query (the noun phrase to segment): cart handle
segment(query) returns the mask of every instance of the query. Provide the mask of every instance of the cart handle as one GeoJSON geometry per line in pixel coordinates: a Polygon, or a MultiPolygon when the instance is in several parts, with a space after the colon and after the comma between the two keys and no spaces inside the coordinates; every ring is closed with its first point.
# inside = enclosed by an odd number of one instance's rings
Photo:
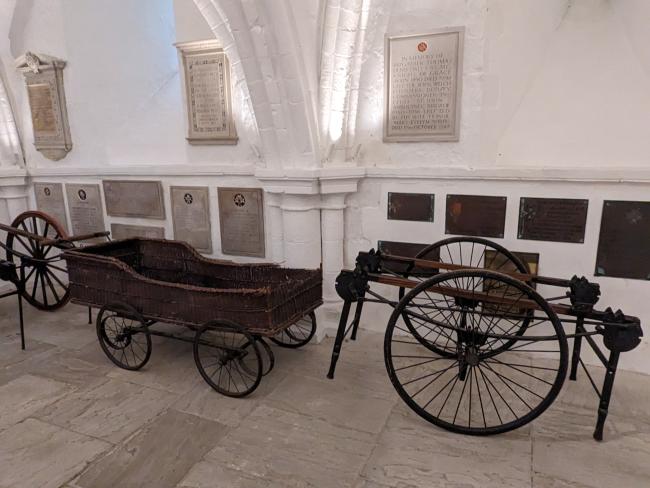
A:
{"type": "Polygon", "coordinates": [[[59,245],[71,244],[75,242],[98,238],[102,237],[106,237],[110,236],[110,231],[101,231],[103,232],[98,232],[73,236],[66,238],[51,239],[47,239],[41,238],[42,239],[40,243],[45,246],[50,245],[56,246],[59,245]]]}

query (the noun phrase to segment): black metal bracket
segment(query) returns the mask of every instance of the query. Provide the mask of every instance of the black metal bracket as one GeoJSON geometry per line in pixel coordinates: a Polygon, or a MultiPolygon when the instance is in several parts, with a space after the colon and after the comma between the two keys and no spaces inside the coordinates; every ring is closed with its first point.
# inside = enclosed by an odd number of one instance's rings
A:
{"type": "Polygon", "coordinates": [[[580,278],[574,276],[569,282],[570,291],[567,294],[571,302],[574,311],[583,313],[592,311],[594,306],[598,301],[601,293],[599,284],[589,282],[584,276],[580,278]]]}

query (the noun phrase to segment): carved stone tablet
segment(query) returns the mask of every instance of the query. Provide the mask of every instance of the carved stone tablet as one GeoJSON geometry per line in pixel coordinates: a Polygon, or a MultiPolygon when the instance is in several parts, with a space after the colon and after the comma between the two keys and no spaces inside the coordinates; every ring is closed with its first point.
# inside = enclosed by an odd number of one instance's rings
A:
{"type": "Polygon", "coordinates": [[[235,144],[238,140],[232,115],[229,62],[223,50],[215,40],[177,44],[183,68],[186,103],[188,115],[188,131],[187,140],[192,144],[235,144]]]}
{"type": "Polygon", "coordinates": [[[209,191],[207,187],[171,187],[171,199],[174,233],[174,239],[186,241],[198,250],[207,253],[212,253],[212,242],[209,203],[209,191]]]}
{"type": "Polygon", "coordinates": [[[650,224],[650,202],[626,201],[604,201],[595,272],[596,276],[605,276],[649,280],[650,276],[650,224]]]}
{"type": "MultiPolygon", "coordinates": [[[[89,234],[96,232],[102,232],[106,230],[104,220],[99,185],[95,184],[66,184],[66,190],[68,206],[71,222],[72,234],[77,235],[89,234]]],[[[97,239],[98,243],[104,239],[97,239]]]]}
{"type": "Polygon", "coordinates": [[[504,234],[507,197],[471,195],[447,195],[446,208],[446,233],[451,234],[503,238],[504,234]]]}
{"type": "Polygon", "coordinates": [[[385,91],[384,142],[425,141],[459,141],[464,27],[435,30],[430,34],[388,37],[385,41],[385,91]]]}
{"type": "Polygon", "coordinates": [[[388,192],[388,220],[395,220],[420,221],[430,222],[434,221],[434,194],[410,193],[396,193],[388,192]]]}
{"type": "Polygon", "coordinates": [[[262,189],[246,188],[219,188],[218,193],[220,226],[222,251],[224,254],[263,257],[265,256],[265,241],[263,203],[262,189]]]}
{"type": "Polygon", "coordinates": [[[34,183],[34,189],[37,209],[55,218],[63,227],[69,233],[69,227],[67,222],[63,190],[63,185],[60,183],[34,183]]]}
{"type": "Polygon", "coordinates": [[[520,203],[518,237],[520,239],[578,243],[583,243],[584,241],[588,204],[588,200],[582,199],[536,198],[521,198],[520,203]]]}
{"type": "Polygon", "coordinates": [[[156,219],[165,219],[165,214],[162,185],[160,181],[130,181],[104,180],[103,184],[106,203],[106,207],[107,215],[119,217],[149,218],[156,219]]]}
{"type": "MultiPolygon", "coordinates": [[[[414,257],[428,245],[427,244],[393,241],[386,241],[380,240],[378,243],[378,250],[383,254],[388,254],[396,256],[409,257],[414,257]]],[[[385,269],[400,274],[406,272],[409,267],[408,263],[391,262],[388,259],[383,266],[385,269]]],[[[425,259],[432,260],[437,259],[437,256],[428,255],[425,259]]],[[[411,274],[423,271],[414,267],[411,274]]]]}
{"type": "Polygon", "coordinates": [[[164,239],[164,228],[160,227],[144,226],[120,224],[113,223],[111,226],[111,240],[119,240],[139,237],[144,238],[164,239]]]}

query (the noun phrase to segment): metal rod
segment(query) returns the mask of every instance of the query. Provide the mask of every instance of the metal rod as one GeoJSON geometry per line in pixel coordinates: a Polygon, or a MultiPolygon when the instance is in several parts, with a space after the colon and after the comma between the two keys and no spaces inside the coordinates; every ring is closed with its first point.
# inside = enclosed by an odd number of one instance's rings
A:
{"type": "Polygon", "coordinates": [[[570,380],[575,381],[577,377],[577,369],[580,358],[581,346],[582,338],[579,334],[584,331],[583,324],[584,317],[580,315],[577,319],[575,326],[575,333],[573,345],[573,350],[571,360],[571,366],[569,378],[570,380]]]}
{"type": "Polygon", "coordinates": [[[330,367],[327,376],[329,379],[333,379],[336,366],[340,353],[343,341],[352,302],[350,300],[346,300],[342,310],[332,354],[330,367]]]}

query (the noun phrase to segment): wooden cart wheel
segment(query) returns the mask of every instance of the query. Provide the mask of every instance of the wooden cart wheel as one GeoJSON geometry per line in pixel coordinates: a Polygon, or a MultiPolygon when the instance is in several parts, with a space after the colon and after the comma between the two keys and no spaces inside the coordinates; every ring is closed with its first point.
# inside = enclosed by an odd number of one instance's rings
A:
{"type": "MultiPolygon", "coordinates": [[[[424,248],[417,254],[415,258],[465,266],[472,268],[482,268],[502,272],[516,272],[526,274],[530,273],[528,266],[514,254],[502,246],[489,240],[477,237],[452,237],[437,242],[424,248]]],[[[436,349],[436,345],[427,340],[429,331],[425,329],[421,329],[405,316],[404,321],[414,337],[441,355],[454,355],[454,351],[436,349]]],[[[409,269],[404,276],[416,281],[422,281],[434,275],[438,274],[439,270],[409,269]]],[[[529,317],[523,316],[518,320],[514,320],[506,332],[517,334],[522,334],[530,322],[529,317]]],[[[487,281],[483,285],[488,293],[491,286],[495,286],[494,282],[487,281]]],[[[405,288],[399,288],[399,299],[403,298],[406,292],[405,288]]],[[[511,346],[512,342],[503,342],[500,347],[506,349],[511,346]]],[[[491,354],[499,351],[490,351],[491,354]]]]}
{"type": "Polygon", "coordinates": [[[547,302],[534,290],[522,282],[505,275],[491,271],[474,269],[442,273],[423,282],[406,294],[396,307],[389,321],[384,344],[385,362],[390,379],[402,399],[419,415],[430,422],[453,432],[477,435],[497,434],[517,428],[536,418],[554,401],[565,379],[568,360],[567,340],[559,319],[547,302]],[[419,330],[428,329],[427,339],[437,347],[427,347],[399,320],[406,315],[419,330]],[[508,332],[511,321],[530,317],[530,323],[524,331],[508,332]],[[497,288],[500,293],[484,292],[486,282],[497,288]],[[502,343],[510,343],[511,347],[503,350],[502,343]]]}
{"type": "MultiPolygon", "coordinates": [[[[262,354],[263,366],[262,375],[265,376],[269,374],[273,370],[275,363],[275,355],[273,351],[265,339],[259,336],[254,336],[255,340],[259,347],[260,351],[262,354]]],[[[243,368],[245,368],[250,375],[254,375],[255,371],[248,369],[248,365],[245,361],[239,364],[243,368]]],[[[245,344],[244,347],[249,349],[251,344],[245,344]]]]}
{"type": "Polygon", "coordinates": [[[259,386],[264,370],[264,366],[259,344],[250,333],[237,324],[223,320],[214,320],[206,323],[197,330],[194,342],[194,357],[197,368],[204,379],[213,389],[224,395],[232,397],[243,397],[250,394],[259,386]]]}
{"type": "Polygon", "coordinates": [[[314,336],[316,331],[317,325],[315,314],[313,311],[303,317],[298,321],[282,331],[275,336],[270,338],[272,342],[282,347],[289,348],[299,348],[309,343],[314,336]]]}
{"type": "MultiPolygon", "coordinates": [[[[6,242],[7,250],[7,260],[20,264],[20,258],[11,252],[14,251],[40,261],[29,263],[25,266],[25,286],[21,293],[27,302],[38,309],[50,311],[60,308],[69,301],[69,288],[66,261],[58,258],[63,251],[51,245],[43,246],[37,240],[14,234],[8,233],[6,242]]],[[[61,224],[51,216],[39,211],[28,211],[21,214],[12,222],[11,226],[17,229],[48,238],[68,238],[67,233],[61,224]]]]}
{"type": "Polygon", "coordinates": [[[129,305],[124,303],[115,303],[103,306],[97,316],[96,325],[97,334],[101,348],[110,360],[121,368],[134,371],[142,368],[150,359],[152,348],[151,336],[147,324],[139,312],[129,305]]]}

